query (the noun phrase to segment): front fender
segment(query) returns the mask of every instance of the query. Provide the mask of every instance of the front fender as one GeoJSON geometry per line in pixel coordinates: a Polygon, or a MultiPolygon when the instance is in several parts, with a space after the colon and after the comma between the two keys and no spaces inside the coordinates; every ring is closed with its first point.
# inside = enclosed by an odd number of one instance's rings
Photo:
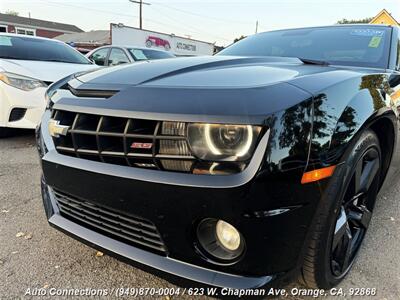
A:
{"type": "Polygon", "coordinates": [[[332,87],[326,90],[314,98],[313,107],[313,135],[310,153],[309,169],[314,169],[329,165],[334,165],[341,162],[345,153],[352,141],[360,131],[371,126],[376,121],[382,117],[389,117],[394,127],[396,120],[395,115],[390,105],[390,101],[386,100],[384,95],[390,95],[391,93],[388,83],[388,76],[379,74],[381,75],[367,75],[360,78],[348,80],[332,87]]]}

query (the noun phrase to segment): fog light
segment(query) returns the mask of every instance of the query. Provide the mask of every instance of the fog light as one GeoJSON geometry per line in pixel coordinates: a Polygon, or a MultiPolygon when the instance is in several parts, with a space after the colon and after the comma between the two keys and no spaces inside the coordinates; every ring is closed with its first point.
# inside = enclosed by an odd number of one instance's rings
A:
{"type": "Polygon", "coordinates": [[[227,222],[210,218],[202,221],[197,227],[198,249],[208,258],[218,263],[233,263],[244,253],[245,247],[245,242],[243,237],[237,229],[227,222]]]}
{"type": "Polygon", "coordinates": [[[218,240],[221,244],[224,247],[231,251],[234,251],[238,249],[240,245],[241,240],[240,237],[240,233],[231,225],[221,220],[219,220],[216,225],[216,233],[218,240]]]}

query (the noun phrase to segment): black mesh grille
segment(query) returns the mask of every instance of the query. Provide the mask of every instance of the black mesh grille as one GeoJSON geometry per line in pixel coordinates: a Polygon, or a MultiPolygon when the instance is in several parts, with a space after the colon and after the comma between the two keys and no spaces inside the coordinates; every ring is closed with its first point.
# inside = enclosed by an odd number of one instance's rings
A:
{"type": "Polygon", "coordinates": [[[95,231],[100,232],[110,237],[135,246],[150,248],[159,252],[166,253],[166,248],[157,229],[153,223],[149,221],[139,217],[123,215],[102,207],[69,196],[54,190],[55,199],[60,210],[61,215],[95,231]]]}
{"type": "Polygon", "coordinates": [[[157,121],[114,117],[55,110],[53,113],[53,119],[59,121],[61,125],[70,126],[66,136],[61,135],[54,140],[57,151],[62,154],[95,161],[128,166],[155,169],[185,172],[190,172],[195,159],[191,153],[186,140],[186,137],[181,135],[183,125],[179,124],[177,131],[162,131],[162,121],[157,121]],[[179,153],[173,153],[168,150],[172,147],[179,150],[179,153]]]}
{"type": "Polygon", "coordinates": [[[26,108],[13,108],[10,114],[9,119],[10,122],[15,121],[21,120],[24,117],[27,110],[26,108]]]}

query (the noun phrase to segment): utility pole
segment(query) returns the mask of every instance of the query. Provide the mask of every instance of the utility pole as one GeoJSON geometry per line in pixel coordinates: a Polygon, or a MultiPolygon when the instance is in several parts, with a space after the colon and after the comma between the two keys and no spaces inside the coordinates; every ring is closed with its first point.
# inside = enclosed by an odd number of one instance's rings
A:
{"type": "Polygon", "coordinates": [[[258,27],[259,23],[257,19],[256,23],[256,27],[255,32],[257,35],[258,31],[258,27]]]}
{"type": "Polygon", "coordinates": [[[151,5],[150,3],[144,2],[141,0],[137,1],[133,0],[128,0],[133,3],[139,4],[139,13],[140,11],[139,16],[140,14],[139,19],[140,21],[139,26],[141,30],[142,28],[142,7],[143,3],[145,5],[151,5]]]}

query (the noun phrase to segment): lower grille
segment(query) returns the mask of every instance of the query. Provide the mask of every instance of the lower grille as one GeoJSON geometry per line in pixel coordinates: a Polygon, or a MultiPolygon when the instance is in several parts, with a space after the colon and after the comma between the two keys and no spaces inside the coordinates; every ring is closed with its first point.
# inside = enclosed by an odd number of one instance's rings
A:
{"type": "Polygon", "coordinates": [[[13,108],[10,114],[9,118],[9,122],[17,121],[22,119],[25,115],[27,110],[26,108],[13,108]]]}
{"type": "Polygon", "coordinates": [[[149,248],[166,254],[167,250],[155,225],[151,222],[142,218],[118,214],[110,210],[66,195],[57,191],[54,191],[55,198],[61,214],[66,218],[79,223],[84,226],[113,238],[132,245],[142,247],[149,248]]]}

